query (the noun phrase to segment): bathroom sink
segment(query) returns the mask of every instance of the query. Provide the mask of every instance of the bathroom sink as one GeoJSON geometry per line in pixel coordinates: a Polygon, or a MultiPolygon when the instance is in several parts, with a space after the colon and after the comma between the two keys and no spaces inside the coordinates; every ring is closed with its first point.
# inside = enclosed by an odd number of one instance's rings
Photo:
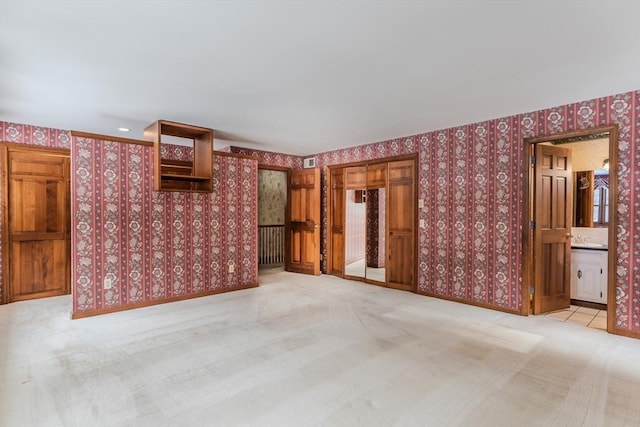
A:
{"type": "Polygon", "coordinates": [[[597,243],[585,242],[572,242],[571,246],[574,248],[602,248],[606,249],[608,247],[605,245],[597,243]]]}

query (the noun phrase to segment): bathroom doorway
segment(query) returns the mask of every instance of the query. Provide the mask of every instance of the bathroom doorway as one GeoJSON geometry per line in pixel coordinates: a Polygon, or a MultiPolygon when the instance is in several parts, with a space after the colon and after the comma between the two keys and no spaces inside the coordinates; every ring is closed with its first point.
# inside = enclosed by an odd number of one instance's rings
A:
{"type": "Polygon", "coordinates": [[[525,223],[529,225],[523,232],[523,295],[527,296],[523,302],[531,314],[544,314],[557,320],[572,321],[611,332],[615,323],[616,197],[617,179],[617,126],[603,126],[586,130],[526,139],[526,171],[524,175],[525,223]],[[606,204],[597,196],[608,195],[606,204]],[[608,177],[604,178],[608,166],[608,177]]]}

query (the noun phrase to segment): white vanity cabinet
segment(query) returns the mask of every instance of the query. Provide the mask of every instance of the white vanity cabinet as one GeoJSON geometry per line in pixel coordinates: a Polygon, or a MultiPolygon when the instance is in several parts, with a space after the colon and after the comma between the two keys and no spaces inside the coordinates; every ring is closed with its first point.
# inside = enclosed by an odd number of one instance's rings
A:
{"type": "Polygon", "coordinates": [[[607,279],[608,251],[604,250],[574,249],[571,250],[571,299],[607,304],[607,279]]]}

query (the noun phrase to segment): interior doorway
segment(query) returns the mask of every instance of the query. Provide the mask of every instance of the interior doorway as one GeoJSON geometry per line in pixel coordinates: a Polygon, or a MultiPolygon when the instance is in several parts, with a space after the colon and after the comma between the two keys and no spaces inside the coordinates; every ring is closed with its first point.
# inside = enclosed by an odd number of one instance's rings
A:
{"type": "Polygon", "coordinates": [[[618,130],[617,126],[603,126],[586,130],[525,139],[526,149],[524,184],[526,228],[523,232],[523,306],[529,314],[546,314],[564,320],[574,320],[586,325],[591,323],[603,325],[606,314],[606,330],[612,331],[615,319],[616,207],[618,130]]]}
{"type": "Polygon", "coordinates": [[[1,143],[0,148],[2,175],[2,210],[4,244],[2,248],[3,254],[3,303],[69,294],[71,290],[70,281],[70,157],[69,150],[36,147],[19,144],[1,143]]]}
{"type": "Polygon", "coordinates": [[[287,196],[288,168],[259,167],[258,174],[258,264],[260,269],[284,269],[285,255],[285,225],[287,196]]]}

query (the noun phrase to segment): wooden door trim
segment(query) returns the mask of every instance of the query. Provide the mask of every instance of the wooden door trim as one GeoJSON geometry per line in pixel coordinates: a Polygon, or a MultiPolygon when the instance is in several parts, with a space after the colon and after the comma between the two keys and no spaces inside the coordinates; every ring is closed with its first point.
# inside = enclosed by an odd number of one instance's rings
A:
{"type": "Polygon", "coordinates": [[[616,334],[630,336],[637,336],[625,330],[621,330],[616,327],[616,292],[617,228],[618,150],[619,129],[618,124],[594,127],[586,129],[547,135],[541,135],[524,139],[525,151],[522,168],[523,174],[522,188],[523,194],[522,241],[522,303],[521,314],[526,315],[531,314],[531,298],[530,289],[533,279],[533,264],[534,258],[533,233],[528,224],[534,219],[533,211],[534,183],[535,175],[531,166],[532,151],[535,144],[573,138],[578,138],[603,133],[608,133],[609,145],[609,165],[610,187],[608,239],[608,266],[607,289],[607,332],[616,334]]]}
{"type": "MultiPolygon", "coordinates": [[[[286,176],[285,185],[286,185],[285,192],[286,197],[284,211],[285,209],[284,221],[285,225],[284,230],[285,235],[284,244],[284,265],[285,267],[290,264],[290,255],[289,253],[290,243],[288,238],[290,230],[290,219],[289,190],[292,168],[288,167],[284,167],[258,164],[258,170],[267,170],[285,172],[286,176]]],[[[256,228],[255,232],[257,238],[259,231],[258,227],[259,219],[256,222],[256,228]]],[[[259,186],[259,179],[256,180],[256,185],[259,186]]],[[[259,194],[259,188],[257,188],[257,194],[259,194]]],[[[259,214],[256,211],[256,216],[259,214]]],[[[255,157],[257,161],[259,159],[255,157]]]]}
{"type": "Polygon", "coordinates": [[[330,165],[327,169],[326,178],[327,185],[326,190],[327,210],[325,215],[326,221],[326,226],[325,230],[326,234],[326,253],[327,253],[325,265],[325,270],[326,274],[331,274],[333,267],[332,251],[333,235],[332,229],[333,223],[331,215],[333,205],[332,178],[332,168],[330,165]]]}
{"type": "MultiPolygon", "coordinates": [[[[37,146],[7,142],[0,142],[0,174],[2,193],[0,200],[0,207],[2,218],[2,244],[0,249],[2,252],[2,296],[0,304],[6,304],[10,302],[9,295],[12,295],[10,279],[10,264],[9,204],[9,197],[8,193],[9,185],[9,152],[35,152],[62,157],[66,157],[70,161],[70,149],[37,146]]],[[[70,257],[71,248],[69,246],[68,251],[68,256],[70,257]]],[[[67,180],[70,180],[71,176],[67,176],[67,180]]],[[[67,194],[67,201],[71,194],[67,194]]],[[[67,207],[70,212],[69,202],[67,207]]],[[[70,230],[65,230],[68,235],[70,230]]],[[[67,185],[67,192],[70,192],[67,185]]],[[[67,284],[70,290],[70,283],[67,284]]]]}

